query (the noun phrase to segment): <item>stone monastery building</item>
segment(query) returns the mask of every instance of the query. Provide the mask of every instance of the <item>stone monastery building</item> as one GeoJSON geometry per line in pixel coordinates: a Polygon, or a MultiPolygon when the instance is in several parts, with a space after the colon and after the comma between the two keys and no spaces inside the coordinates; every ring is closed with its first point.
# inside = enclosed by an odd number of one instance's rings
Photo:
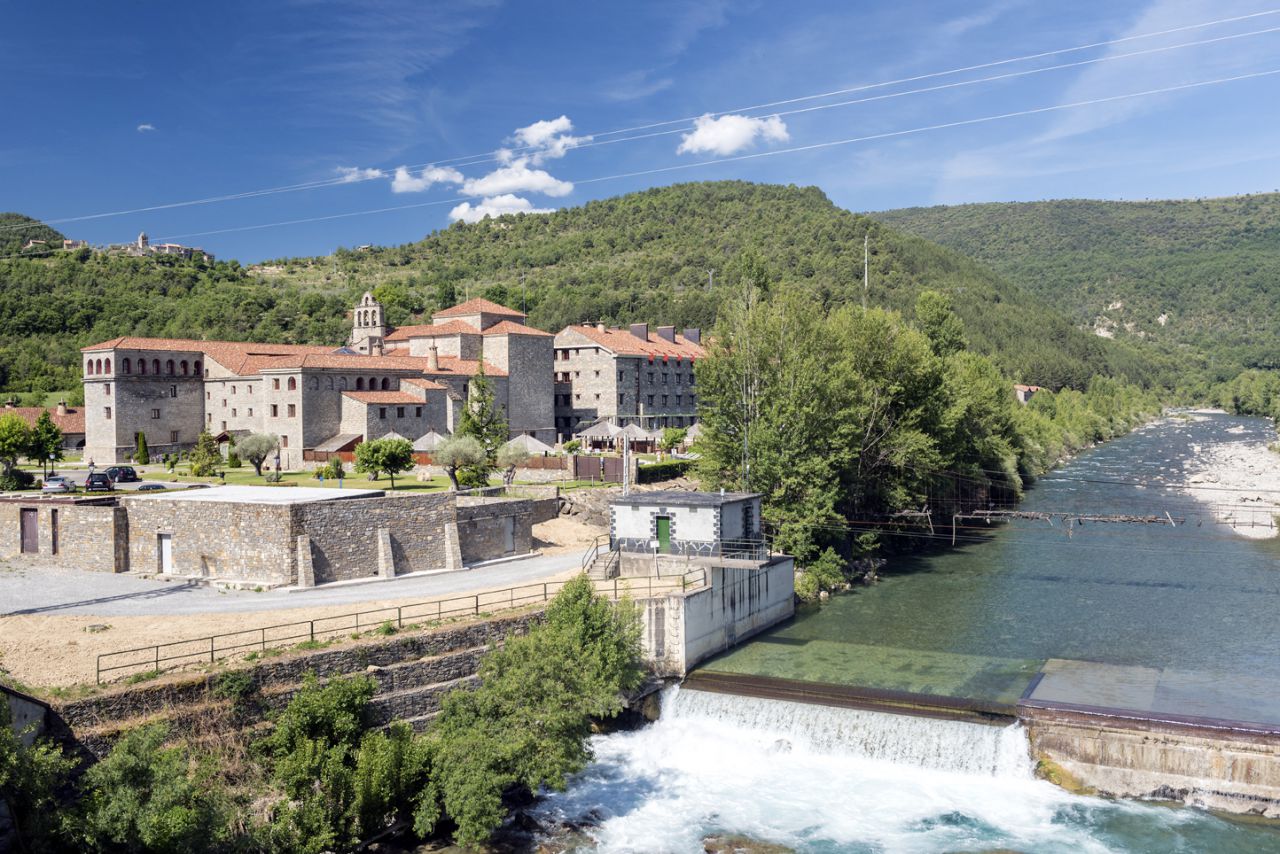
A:
{"type": "Polygon", "coordinates": [[[304,451],[349,451],[360,442],[395,434],[413,441],[432,431],[450,434],[458,422],[472,379],[483,371],[507,417],[513,436],[530,435],[549,443],[556,441],[553,388],[553,336],[525,325],[525,314],[476,298],[433,315],[431,324],[390,329],[385,323],[383,307],[367,292],[355,308],[351,341],[344,347],[121,337],[83,348],[85,396],[85,458],[102,465],[126,460],[135,449],[137,433],[144,433],[152,455],[192,448],[200,432],[207,430],[222,441],[255,431],[280,437],[280,464],[283,469],[303,469],[304,451]]]}

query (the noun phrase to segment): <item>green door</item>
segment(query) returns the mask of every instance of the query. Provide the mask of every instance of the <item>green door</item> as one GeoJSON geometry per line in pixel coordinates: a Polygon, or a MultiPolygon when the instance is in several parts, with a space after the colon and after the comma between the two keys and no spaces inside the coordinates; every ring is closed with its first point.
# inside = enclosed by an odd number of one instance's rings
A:
{"type": "Polygon", "coordinates": [[[656,520],[657,524],[657,537],[659,545],[659,553],[670,553],[670,525],[671,521],[670,517],[664,516],[658,516],[656,520]]]}

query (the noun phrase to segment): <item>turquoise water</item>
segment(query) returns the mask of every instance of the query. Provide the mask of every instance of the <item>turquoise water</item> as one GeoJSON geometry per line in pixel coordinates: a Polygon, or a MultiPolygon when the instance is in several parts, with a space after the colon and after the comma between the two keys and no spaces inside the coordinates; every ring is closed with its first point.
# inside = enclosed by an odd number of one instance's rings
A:
{"type": "Polygon", "coordinates": [[[1280,541],[1248,539],[1213,521],[1206,507],[1168,485],[1183,481],[1185,461],[1212,443],[1274,441],[1274,433],[1265,420],[1212,415],[1199,422],[1161,422],[1083,454],[1030,489],[1021,509],[1182,517],[1184,525],[1087,524],[1068,533],[1044,522],[1016,521],[984,530],[961,531],[961,546],[925,557],[891,560],[879,584],[841,595],[705,665],[710,670],[1014,702],[1049,659],[1101,664],[1069,686],[1080,694],[1055,699],[1253,722],[1280,722],[1280,541]]]}
{"type": "MultiPolygon", "coordinates": [[[[1014,702],[1042,669],[1053,670],[1054,690],[1068,699],[1249,721],[1280,722],[1280,544],[1241,538],[1173,488],[1197,444],[1274,440],[1266,421],[1215,416],[1203,421],[1160,423],[1082,455],[1035,486],[1022,507],[1088,513],[1163,514],[1187,518],[1182,526],[1086,525],[1070,536],[1044,523],[1019,522],[983,531],[951,552],[892,562],[880,584],[839,597],[707,664],[711,670],[1014,702]]],[[[665,694],[662,719],[648,728],[594,738],[596,760],[565,792],[549,796],[539,808],[543,819],[587,823],[586,852],[700,852],[709,834],[741,835],[813,854],[888,854],[894,852],[1211,852],[1222,854],[1280,853],[1280,827],[1167,806],[1075,796],[1033,777],[1022,730],[685,690],[665,694]]]]}

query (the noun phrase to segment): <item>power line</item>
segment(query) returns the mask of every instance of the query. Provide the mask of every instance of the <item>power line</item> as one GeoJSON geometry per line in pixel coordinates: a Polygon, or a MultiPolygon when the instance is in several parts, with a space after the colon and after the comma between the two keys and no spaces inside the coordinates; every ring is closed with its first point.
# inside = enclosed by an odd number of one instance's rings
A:
{"type": "MultiPolygon", "coordinates": [[[[714,117],[754,111],[921,81],[1072,53],[1280,14],[1280,8],[1134,35],[906,77],[719,111],[586,134],[592,140],[575,146],[579,148],[682,132],[685,128],[631,137],[621,140],[600,140],[595,138],[629,134],[675,124],[686,124],[704,116],[714,117]]],[[[384,178],[387,170],[382,169],[374,176],[345,176],[124,210],[42,220],[47,224],[60,224],[253,198],[268,195],[359,183],[384,178]]],[[[1108,61],[1272,32],[1268,29],[1178,45],[1023,72],[880,97],[895,97],[984,82],[1097,62],[1108,61]]],[[[449,164],[461,167],[499,160],[491,151],[404,166],[407,170],[449,164]]],[[[864,102],[858,100],[788,112],[784,115],[864,102]]],[[[508,149],[513,155],[538,150],[537,146],[519,146],[508,149]]],[[[5,226],[1,230],[17,229],[24,226],[5,226]]]]}
{"type": "MultiPolygon", "coordinates": [[[[902,137],[922,133],[968,126],[1165,94],[1248,80],[1265,78],[1280,74],[1280,69],[1267,70],[1117,95],[1022,110],[895,131],[886,132],[747,154],[576,180],[577,184],[590,184],[652,175],[802,152],[819,150],[853,144],[902,137]]],[[[460,195],[447,199],[260,224],[171,235],[157,239],[174,240],[333,220],[389,212],[436,206],[483,198],[483,195],[460,195]]]]}

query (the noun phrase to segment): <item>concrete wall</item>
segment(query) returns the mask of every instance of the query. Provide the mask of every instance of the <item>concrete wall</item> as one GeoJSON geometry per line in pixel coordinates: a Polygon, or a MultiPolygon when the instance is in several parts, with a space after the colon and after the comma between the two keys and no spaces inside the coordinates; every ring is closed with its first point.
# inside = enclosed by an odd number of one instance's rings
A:
{"type": "Polygon", "coordinates": [[[1280,818],[1280,731],[1234,731],[1222,726],[1181,725],[1171,721],[1144,721],[1134,717],[1128,719],[1069,710],[1020,708],[1019,716],[1028,729],[1033,755],[1051,760],[1073,775],[1082,784],[1107,796],[1179,801],[1203,808],[1280,818]]]}
{"type": "Polygon", "coordinates": [[[106,572],[124,572],[129,570],[129,555],[127,547],[128,520],[123,508],[107,505],[81,504],[70,501],[33,499],[0,501],[0,558],[25,563],[63,566],[85,571],[106,572]],[[38,553],[21,553],[20,514],[22,509],[34,509],[37,515],[38,553]],[[56,556],[53,550],[53,530],[55,513],[57,518],[58,544],[56,556]]]}
{"type": "Polygon", "coordinates": [[[529,553],[532,548],[532,529],[534,510],[532,501],[520,499],[462,497],[458,499],[457,518],[461,557],[465,565],[498,558],[529,553]],[[511,534],[510,543],[507,536],[509,530],[511,534]]]}
{"type": "Polygon", "coordinates": [[[780,555],[757,569],[721,567],[709,568],[711,585],[693,592],[676,594],[644,601],[642,642],[647,657],[652,660],[658,675],[682,677],[699,663],[757,633],[794,615],[794,559],[780,555]]]}
{"type": "Polygon", "coordinates": [[[671,506],[646,504],[644,493],[639,493],[633,499],[634,503],[615,503],[611,510],[611,536],[616,544],[625,551],[650,551],[652,542],[657,539],[657,517],[662,516],[670,517],[671,550],[672,554],[710,554],[716,552],[713,547],[725,541],[742,540],[748,536],[744,531],[744,506],[751,505],[752,536],[759,535],[760,503],[758,498],[726,503],[718,507],[671,506]]]}
{"type": "Polygon", "coordinates": [[[9,710],[10,728],[19,735],[23,744],[30,746],[45,731],[49,708],[46,704],[27,695],[0,684],[0,702],[5,702],[9,710]]]}
{"type": "Polygon", "coordinates": [[[379,532],[385,530],[389,533],[392,561],[391,574],[460,568],[448,566],[446,526],[454,521],[454,495],[447,493],[422,494],[418,493],[293,505],[293,523],[294,534],[309,536],[316,584],[374,576],[381,572],[379,532]]]}

